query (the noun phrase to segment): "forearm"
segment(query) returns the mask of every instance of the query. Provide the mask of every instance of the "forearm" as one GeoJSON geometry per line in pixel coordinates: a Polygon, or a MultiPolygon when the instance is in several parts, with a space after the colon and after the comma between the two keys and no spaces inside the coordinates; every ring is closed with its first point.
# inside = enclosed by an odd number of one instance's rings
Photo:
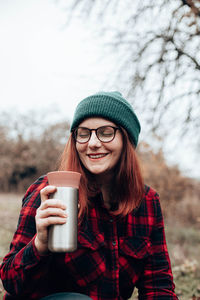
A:
{"type": "Polygon", "coordinates": [[[34,240],[35,236],[29,243],[18,252],[11,251],[5,258],[1,266],[1,278],[5,289],[9,294],[14,295],[24,295],[30,292],[33,288],[33,282],[39,278],[37,277],[45,277],[48,272],[48,268],[47,266],[51,256],[50,254],[43,256],[39,255],[35,247],[34,240]]]}
{"type": "Polygon", "coordinates": [[[151,208],[148,213],[149,216],[153,216],[153,222],[149,221],[149,224],[151,224],[150,244],[150,255],[146,259],[143,272],[140,279],[138,283],[139,299],[144,300],[153,300],[157,299],[159,300],[163,299],[168,300],[172,300],[178,299],[174,292],[175,286],[173,280],[172,272],[171,268],[171,264],[167,248],[165,236],[164,225],[160,203],[159,198],[157,194],[155,194],[152,199],[150,203],[154,205],[149,207],[151,208]]]}
{"type": "Polygon", "coordinates": [[[174,291],[175,286],[173,280],[173,279],[167,251],[162,253],[158,253],[149,257],[142,277],[138,285],[139,297],[140,300],[156,300],[154,299],[162,300],[160,299],[167,300],[176,300],[178,299],[174,291]]]}

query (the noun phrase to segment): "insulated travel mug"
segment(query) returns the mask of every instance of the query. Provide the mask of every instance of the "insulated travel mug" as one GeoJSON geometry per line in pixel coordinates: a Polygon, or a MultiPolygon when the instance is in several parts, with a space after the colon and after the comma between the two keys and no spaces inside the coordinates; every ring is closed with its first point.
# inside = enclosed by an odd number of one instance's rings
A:
{"type": "Polygon", "coordinates": [[[49,184],[57,187],[57,191],[49,197],[61,200],[66,206],[67,220],[65,224],[61,224],[51,225],[48,232],[48,247],[50,251],[55,252],[74,252],[77,248],[77,243],[78,209],[78,191],[80,180],[81,174],[76,172],[66,171],[58,171],[54,172],[48,172],[47,176],[49,184]]]}

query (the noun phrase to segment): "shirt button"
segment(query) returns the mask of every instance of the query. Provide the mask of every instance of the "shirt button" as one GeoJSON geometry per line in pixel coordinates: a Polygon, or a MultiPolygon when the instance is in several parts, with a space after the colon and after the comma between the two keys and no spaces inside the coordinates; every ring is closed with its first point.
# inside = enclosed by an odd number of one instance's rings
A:
{"type": "Polygon", "coordinates": [[[110,221],[111,224],[113,221],[113,219],[108,220],[110,221]]]}
{"type": "Polygon", "coordinates": [[[116,245],[116,241],[113,241],[112,244],[114,247],[116,245]]]}

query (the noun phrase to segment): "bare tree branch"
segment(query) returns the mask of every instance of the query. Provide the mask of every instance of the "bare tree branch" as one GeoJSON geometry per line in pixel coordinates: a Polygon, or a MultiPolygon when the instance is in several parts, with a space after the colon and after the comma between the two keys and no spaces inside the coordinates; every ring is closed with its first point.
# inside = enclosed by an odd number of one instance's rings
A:
{"type": "Polygon", "coordinates": [[[196,16],[200,17],[200,10],[198,6],[197,8],[196,2],[198,5],[197,1],[198,2],[200,1],[186,0],[182,0],[183,5],[186,5],[190,7],[192,12],[196,15],[194,16],[196,16]]]}
{"type": "MultiPolygon", "coordinates": [[[[124,0],[123,2],[118,0],[103,0],[99,2],[96,0],[70,0],[75,3],[74,9],[78,8],[80,12],[83,12],[83,17],[88,15],[92,16],[101,22],[95,24],[95,29],[99,28],[100,34],[105,37],[109,33],[109,41],[106,45],[110,47],[113,55],[117,55],[120,65],[118,69],[118,74],[117,81],[121,83],[126,80],[129,87],[130,87],[128,95],[130,99],[134,99],[134,106],[146,116],[146,124],[151,124],[151,129],[155,130],[163,128],[166,124],[165,120],[169,117],[168,125],[176,123],[184,133],[189,132],[191,125],[195,124],[195,128],[199,127],[200,123],[194,112],[194,104],[196,109],[200,110],[199,92],[200,90],[200,19],[200,0],[145,0],[141,1],[124,0]],[[180,117],[179,108],[185,107],[180,117]]],[[[200,139],[199,133],[196,139],[200,139]]]]}

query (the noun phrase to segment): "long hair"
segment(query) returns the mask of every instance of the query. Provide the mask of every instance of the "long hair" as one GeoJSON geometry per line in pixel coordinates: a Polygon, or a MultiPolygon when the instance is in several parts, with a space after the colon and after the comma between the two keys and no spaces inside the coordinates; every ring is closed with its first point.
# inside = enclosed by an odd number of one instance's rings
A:
{"type": "MultiPolygon", "coordinates": [[[[121,127],[121,131],[123,135],[123,150],[120,158],[115,170],[115,179],[114,177],[112,196],[115,201],[118,205],[117,210],[113,211],[113,214],[118,215],[124,216],[131,212],[138,207],[142,199],[143,194],[144,190],[144,185],[138,159],[133,145],[129,140],[127,132],[121,127]]],[[[94,180],[92,180],[93,176],[87,171],[80,161],[78,153],[76,149],[76,143],[73,137],[73,134],[71,134],[62,154],[59,165],[59,171],[74,171],[82,173],[79,189],[79,201],[80,205],[79,212],[79,219],[81,219],[88,210],[89,202],[90,202],[89,198],[100,192],[94,180]]]]}

